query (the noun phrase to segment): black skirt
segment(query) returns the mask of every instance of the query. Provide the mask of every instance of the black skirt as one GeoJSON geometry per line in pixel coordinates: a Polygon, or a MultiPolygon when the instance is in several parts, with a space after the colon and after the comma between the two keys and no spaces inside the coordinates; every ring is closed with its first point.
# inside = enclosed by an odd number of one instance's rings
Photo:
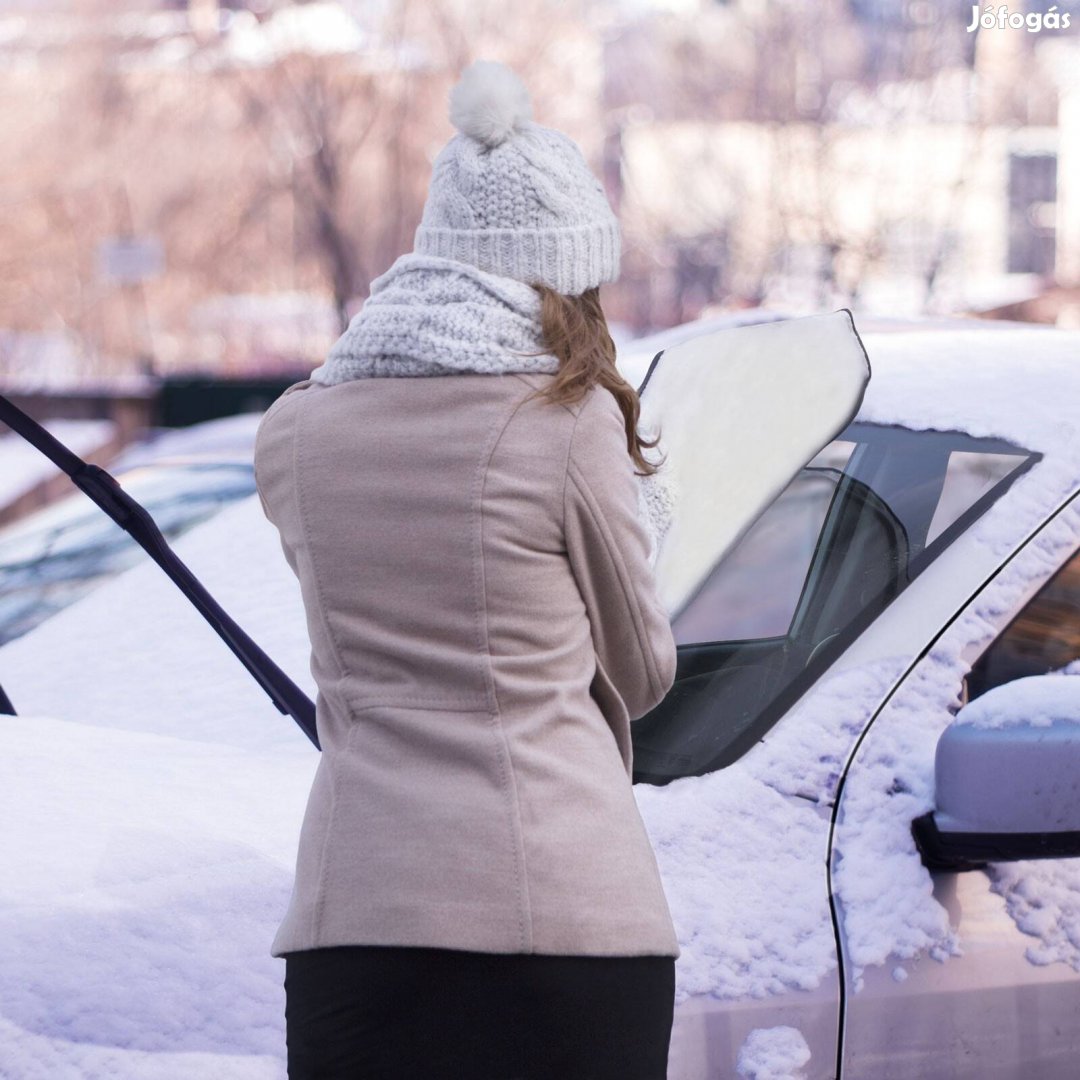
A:
{"type": "Polygon", "coordinates": [[[485,953],[435,948],[384,946],[342,946],[286,954],[285,982],[288,1073],[290,1080],[588,1080],[665,1080],[673,1014],[675,979],[674,958],[655,956],[607,957],[485,953]]]}

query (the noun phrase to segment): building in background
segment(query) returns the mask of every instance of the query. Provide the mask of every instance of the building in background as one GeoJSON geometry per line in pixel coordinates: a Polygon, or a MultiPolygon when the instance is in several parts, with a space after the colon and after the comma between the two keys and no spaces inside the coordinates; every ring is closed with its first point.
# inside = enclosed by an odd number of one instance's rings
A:
{"type": "Polygon", "coordinates": [[[735,3],[701,6],[692,22],[656,16],[615,41],[609,51],[610,116],[617,117],[610,155],[621,160],[620,208],[637,257],[631,268],[651,322],[681,321],[709,305],[770,304],[799,312],[843,305],[874,313],[970,312],[1022,299],[1079,279],[1080,237],[1076,224],[1080,176],[1076,69],[1080,69],[1080,36],[1005,30],[969,35],[970,5],[838,3],[791,5],[735,3]],[[637,72],[650,86],[643,94],[637,72]]]}
{"type": "Polygon", "coordinates": [[[464,64],[483,55],[519,69],[531,90],[537,119],[571,133],[602,177],[625,227],[623,278],[603,292],[610,319],[640,334],[719,308],[768,304],[793,312],[845,306],[872,312],[1018,312],[1068,325],[1080,276],[1080,37],[1070,32],[966,31],[971,8],[954,0],[825,0],[811,5],[759,0],[523,0],[512,9],[484,0],[0,0],[0,128],[8,153],[0,168],[1,330],[25,363],[26,343],[40,339],[95,381],[138,373],[300,371],[314,367],[366,295],[370,281],[411,245],[435,155],[451,134],[445,96],[464,64]]]}

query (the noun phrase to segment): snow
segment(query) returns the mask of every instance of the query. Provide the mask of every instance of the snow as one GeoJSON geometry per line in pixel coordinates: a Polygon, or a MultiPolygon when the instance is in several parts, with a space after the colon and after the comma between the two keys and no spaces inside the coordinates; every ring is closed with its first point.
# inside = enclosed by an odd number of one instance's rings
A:
{"type": "Polygon", "coordinates": [[[751,1031],[739,1051],[737,1062],[737,1075],[747,1080],[803,1080],[802,1068],[811,1059],[811,1052],[802,1033],[793,1027],[780,1026],[766,1029],[761,1028],[751,1031]]]}
{"type": "Polygon", "coordinates": [[[187,427],[155,429],[149,436],[127,447],[110,465],[110,471],[116,472],[168,458],[209,458],[215,461],[232,460],[251,463],[256,430],[263,414],[259,412],[247,412],[231,416],[205,421],[187,427]]]}
{"type": "Polygon", "coordinates": [[[274,1078],[284,1075],[281,1065],[283,992],[279,962],[268,956],[267,944],[288,899],[292,870],[291,854],[315,761],[180,739],[103,729],[75,721],[23,716],[0,724],[0,767],[6,872],[0,879],[0,929],[6,944],[0,991],[0,1028],[7,1074],[21,1078],[69,1076],[224,1076],[274,1078]]]}
{"type": "MultiPolygon", "coordinates": [[[[157,566],[147,560],[102,586],[0,650],[0,679],[18,711],[99,726],[260,749],[275,748],[307,757],[310,745],[291,719],[282,715],[216,634],[157,566]]],[[[316,687],[307,667],[310,652],[298,583],[283,558],[277,533],[263,516],[257,495],[240,501],[183,535],[173,546],[181,558],[255,641],[314,699],[316,687]]]]}
{"type": "Polygon", "coordinates": [[[895,333],[868,333],[862,336],[874,371],[858,418],[877,423],[901,423],[914,428],[958,429],[976,435],[1003,437],[1034,450],[1047,450],[1080,443],[1080,427],[1074,410],[1063,408],[1061,403],[1080,391],[1080,332],[1010,329],[997,331],[985,330],[895,333]]]}
{"type": "MultiPolygon", "coordinates": [[[[0,719],[0,844],[6,853],[0,900],[6,959],[0,979],[0,1030],[6,1067],[19,1077],[282,1077],[284,1059],[282,965],[269,956],[269,943],[286,906],[298,830],[317,755],[290,719],[279,714],[245,670],[157,567],[146,562],[105,585],[0,650],[0,679],[22,716],[0,719]]],[[[825,884],[829,807],[855,736],[913,659],[900,654],[828,674],[758,746],[723,772],[634,791],[654,847],[682,946],[675,997],[760,998],[819,985],[837,969],[825,884]]],[[[945,962],[963,946],[914,849],[908,823],[933,804],[933,746],[958,707],[957,693],[972,645],[987,639],[1080,536],[1080,509],[1060,518],[939,641],[914,680],[892,699],[866,741],[847,787],[835,875],[853,969],[888,962],[899,980],[900,961],[925,951],[945,962]]],[[[1002,387],[1005,360],[1028,340],[1023,334],[891,335],[866,340],[874,371],[862,418],[1001,433],[1049,456],[1016,483],[981,531],[992,547],[1040,522],[1076,477],[1076,430],[1066,411],[1080,380],[1076,334],[1039,335],[1040,357],[1025,374],[1029,397],[1002,387]],[[922,380],[930,389],[916,397],[906,379],[922,380]],[[942,370],[962,355],[961,372],[942,370]]],[[[310,696],[309,647],[298,585],[282,556],[278,538],[253,495],[179,538],[175,549],[223,605],[310,696]]],[[[993,884],[1019,928],[1031,936],[1030,960],[1080,965],[1080,859],[993,868],[993,884]]],[[[742,1049],[740,1076],[796,1076],[807,1060],[793,1035],[763,1028],[742,1049]]]]}
{"type": "MultiPolygon", "coordinates": [[[[5,936],[5,961],[0,979],[0,1033],[8,1075],[29,1078],[210,1076],[265,1080],[284,1076],[283,970],[268,946],[287,905],[298,830],[318,755],[289,718],[280,715],[244,669],[156,566],[147,562],[119,576],[0,651],[0,679],[22,715],[0,720],[0,835],[7,870],[0,877],[0,930],[5,936]]],[[[225,606],[311,696],[315,696],[298,588],[255,496],[236,504],[179,539],[175,549],[225,606]]]]}
{"type": "MultiPolygon", "coordinates": [[[[1014,560],[940,638],[914,673],[884,708],[864,742],[848,777],[837,831],[833,883],[841,908],[848,958],[857,990],[865,967],[926,954],[942,962],[962,954],[963,941],[946,908],[934,898],[932,877],[922,864],[909,828],[913,819],[934,808],[934,761],[937,739],[959,710],[962,679],[970,669],[970,661],[997,635],[1010,616],[1077,544],[1080,533],[1080,506],[1073,504],[1014,560]]],[[[1066,859],[1035,863],[1004,864],[990,868],[994,890],[1001,894],[1018,928],[1038,939],[1026,954],[1032,962],[1062,961],[1080,972],[1080,860],[1066,859]]],[[[1075,695],[1070,675],[1058,675],[1060,685],[1052,677],[1050,693],[1075,695]]]]}
{"type": "Polygon", "coordinates": [[[997,864],[990,869],[992,890],[1004,898],[1007,911],[1020,930],[1034,939],[1024,952],[1028,961],[1039,966],[1062,962],[1080,973],[1080,869],[1076,868],[1077,859],[1026,861],[997,864]]]}
{"type": "MultiPolygon", "coordinates": [[[[0,435],[0,507],[4,507],[42,483],[57,475],[57,467],[41,452],[23,438],[4,427],[5,434],[0,435]]],[[[80,456],[84,456],[106,445],[116,436],[116,424],[108,420],[52,419],[43,422],[42,426],[60,441],[80,456]]]]}
{"type": "Polygon", "coordinates": [[[828,675],[815,693],[800,700],[785,723],[771,730],[760,745],[722,772],[681,779],[661,788],[638,785],[634,790],[656,854],[682,950],[677,967],[676,1002],[698,993],[724,999],[761,998],[786,991],[816,988],[837,966],[824,872],[828,841],[828,806],[850,745],[874,705],[886,694],[906,663],[902,656],[828,675]]]}
{"type": "Polygon", "coordinates": [[[0,1074],[13,1080],[100,1080],[129,1077],[139,1080],[177,1080],[191,1078],[212,1077],[216,1080],[280,1080],[287,1075],[279,1062],[264,1055],[256,1056],[176,1051],[157,1053],[95,1045],[90,1043],[76,1044],[65,1043],[31,1033],[0,1018],[0,1045],[4,1046],[6,1061],[16,1064],[20,1072],[0,1074]]]}
{"type": "Polygon", "coordinates": [[[1073,678],[1065,674],[1024,677],[1002,685],[967,705],[957,716],[955,724],[990,729],[1021,725],[1046,728],[1056,721],[1070,721],[1080,725],[1080,678],[1073,678]]]}
{"type": "Polygon", "coordinates": [[[1080,332],[1005,329],[862,335],[873,371],[858,417],[859,421],[904,425],[914,429],[959,430],[978,437],[998,437],[1047,456],[973,527],[973,535],[1000,556],[1008,552],[1060,502],[1080,485],[1080,416],[1070,403],[1080,401],[1080,332]]]}

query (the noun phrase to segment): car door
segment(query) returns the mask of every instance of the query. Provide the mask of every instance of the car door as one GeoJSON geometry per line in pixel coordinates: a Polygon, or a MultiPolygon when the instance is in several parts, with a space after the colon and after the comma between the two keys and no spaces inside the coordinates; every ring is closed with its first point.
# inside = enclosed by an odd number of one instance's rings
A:
{"type": "Polygon", "coordinates": [[[962,873],[926,870],[911,835],[911,821],[932,807],[936,742],[960,706],[1003,682],[1033,674],[1080,669],[1080,496],[1073,496],[960,611],[902,681],[870,726],[843,780],[830,859],[833,904],[840,932],[844,995],[840,1038],[841,1076],[882,1078],[1072,1078],[1080,1058],[1080,858],[994,864],[962,873]]]}
{"type": "Polygon", "coordinates": [[[653,842],[683,947],[669,1075],[675,1080],[698,1080],[734,1074],[738,1064],[786,1046],[790,1061],[806,1056],[802,1076],[819,1080],[834,1076],[841,994],[827,878],[828,828],[836,783],[858,735],[919,648],[904,616],[894,628],[893,599],[917,591],[922,573],[1031,466],[1032,458],[1016,447],[955,432],[921,432],[854,422],[795,477],[781,496],[705,577],[672,619],[680,656],[676,684],[663,704],[633,725],[636,794],[653,842]],[[977,463],[979,469],[962,480],[949,472],[953,460],[977,463]],[[852,645],[862,646],[860,658],[844,663],[848,658],[852,645]]]}

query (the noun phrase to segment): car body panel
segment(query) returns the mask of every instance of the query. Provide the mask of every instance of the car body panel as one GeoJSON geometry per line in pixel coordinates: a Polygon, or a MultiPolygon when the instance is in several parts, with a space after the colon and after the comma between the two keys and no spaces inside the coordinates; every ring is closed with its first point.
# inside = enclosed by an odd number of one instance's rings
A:
{"type": "Polygon", "coordinates": [[[1007,912],[1003,898],[991,890],[991,881],[984,872],[934,875],[934,898],[948,910],[951,922],[960,929],[963,955],[940,962],[924,955],[867,970],[847,1012],[843,1077],[872,1077],[876,1080],[925,1080],[945,1076],[959,1080],[1014,1080],[1031,1076],[1043,1080],[1072,1080],[1077,1074],[1078,1033],[1080,1029],[1080,975],[1063,964],[1036,966],[1024,957],[1026,945],[1007,912]],[[906,972],[901,982],[893,974],[893,970],[906,972]]]}
{"type": "Polygon", "coordinates": [[[810,1060],[801,1072],[805,1080],[828,1080],[835,1076],[834,1066],[837,1031],[838,986],[834,977],[814,990],[777,995],[764,1001],[747,1000],[731,1002],[721,1009],[707,999],[690,999],[677,1010],[670,1043],[668,1075],[671,1080],[713,1080],[734,1075],[740,1052],[752,1032],[779,1027],[790,1027],[801,1033],[810,1052],[810,1060]]]}
{"type": "MultiPolygon", "coordinates": [[[[1066,859],[1000,865],[961,873],[928,871],[922,865],[909,830],[911,821],[933,805],[933,762],[937,738],[963,701],[963,675],[1053,575],[1080,550],[1080,493],[1074,493],[1027,542],[1017,547],[985,585],[944,626],[870,725],[845,777],[837,811],[838,828],[830,858],[844,960],[843,1077],[1074,1077],[1080,1038],[1080,860],[1066,859]],[[903,913],[903,925],[890,930],[881,896],[903,913]]],[[[941,561],[940,574],[953,569],[961,582],[966,568],[941,561]]]]}
{"type": "MultiPolygon", "coordinates": [[[[1063,502],[1030,507],[1031,492],[1042,491],[1037,464],[990,511],[980,527],[967,528],[865,628],[754,748],[718,776],[740,776],[749,768],[775,787],[783,784],[760,765],[770,748],[830,709],[842,734],[821,756],[836,759],[822,768],[818,807],[806,801],[806,808],[828,815],[837,782],[863,731],[941,633],[1008,561],[1032,539],[1063,502]],[[1006,543],[987,541],[999,535],[991,516],[1015,520],[1018,503],[1037,526],[1006,543]]],[[[819,973],[820,982],[808,990],[772,993],[763,1000],[724,994],[692,994],[679,998],[673,1032],[669,1077],[679,1080],[736,1073],[739,1051],[750,1031],[790,1026],[801,1033],[813,1053],[802,1074],[807,1077],[836,1076],[836,1043],[826,1052],[830,1027],[838,1035],[836,1020],[829,1017],[832,1003],[839,1012],[835,971],[819,973]]],[[[994,1008],[1006,1010],[1072,987],[1070,971],[1063,976],[1038,975],[1035,982],[997,990],[994,1008]]],[[[938,962],[923,958],[894,980],[893,967],[867,969],[867,987],[899,988],[909,1000],[938,962]]],[[[829,884],[823,860],[820,877],[804,866],[799,877],[792,873],[790,897],[804,898],[812,880],[827,893],[829,884]]],[[[1031,967],[1015,945],[1019,931],[1010,923],[991,932],[1013,942],[1010,970],[1014,975],[1031,967]]],[[[914,1046],[922,1029],[930,1036],[937,1030],[933,1005],[926,1013],[912,1012],[914,1046]]],[[[882,1061],[870,1057],[847,1070],[853,1076],[877,1076],[882,1061]]],[[[1063,998],[1056,1006],[1041,1002],[1049,1019],[1057,1014],[1062,1024],[1070,1016],[1071,1004],[1063,998]]],[[[865,1038],[866,1052],[895,1035],[878,1027],[865,1038]]],[[[969,1022],[965,1007],[955,1001],[950,1007],[954,1029],[969,1022]]],[[[1039,587],[1036,580],[1014,597],[1003,619],[1039,587]]],[[[938,1061],[926,1075],[953,1075],[951,1058],[945,1071],[939,1048],[938,1061]]],[[[766,847],[757,854],[764,865],[785,856],[766,847]]],[[[774,813],[762,804],[743,808],[747,815],[774,813]]],[[[873,1023],[900,1023],[885,1010],[873,1023]]],[[[1062,1036],[1061,1046],[1078,1045],[1074,1034],[1062,1036]]],[[[1046,1049],[1043,1060],[1048,1066],[1054,1050],[1046,1049]]],[[[870,1003],[873,993],[864,990],[863,1000],[870,1003]]],[[[965,881],[960,888],[969,892],[973,885],[965,881]]],[[[723,925],[737,928],[737,917],[723,925]]],[[[847,986],[849,1002],[854,988],[847,986]]]]}

